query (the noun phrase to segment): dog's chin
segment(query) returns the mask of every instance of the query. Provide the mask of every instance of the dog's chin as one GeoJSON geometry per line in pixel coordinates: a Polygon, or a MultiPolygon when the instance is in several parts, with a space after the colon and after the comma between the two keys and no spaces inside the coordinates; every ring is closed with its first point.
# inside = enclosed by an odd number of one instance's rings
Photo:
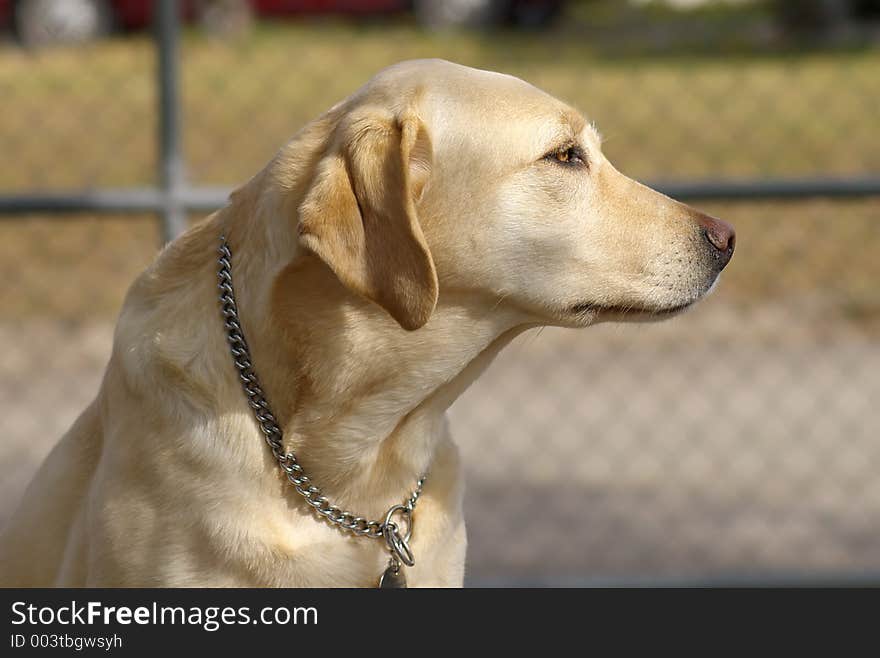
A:
{"type": "Polygon", "coordinates": [[[590,303],[579,303],[572,306],[568,309],[568,314],[575,326],[585,326],[601,322],[640,322],[645,323],[662,321],[683,313],[692,307],[702,296],[686,302],[669,306],[653,307],[633,305],[609,305],[590,303]]]}

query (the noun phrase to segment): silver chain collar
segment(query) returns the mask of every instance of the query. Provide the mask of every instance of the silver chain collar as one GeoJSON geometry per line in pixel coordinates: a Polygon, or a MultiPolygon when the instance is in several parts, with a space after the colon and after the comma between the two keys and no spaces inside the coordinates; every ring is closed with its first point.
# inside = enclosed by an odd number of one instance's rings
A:
{"type": "Polygon", "coordinates": [[[407,566],[414,566],[414,557],[409,545],[413,527],[413,512],[422,491],[426,475],[420,476],[413,491],[403,504],[397,504],[389,508],[382,523],[361,517],[330,503],[319,487],[312,484],[293,452],[285,452],[283,446],[283,433],[270,409],[253,367],[250,354],[240,322],[233,286],[231,268],[232,254],[224,236],[220,236],[218,277],[221,294],[219,298],[231,353],[250,406],[273,456],[294,488],[319,515],[335,525],[358,536],[384,539],[391,556],[388,567],[380,582],[380,586],[405,586],[405,581],[399,573],[401,563],[407,566]],[[402,526],[393,520],[397,515],[404,524],[406,532],[402,534],[402,526]]]}

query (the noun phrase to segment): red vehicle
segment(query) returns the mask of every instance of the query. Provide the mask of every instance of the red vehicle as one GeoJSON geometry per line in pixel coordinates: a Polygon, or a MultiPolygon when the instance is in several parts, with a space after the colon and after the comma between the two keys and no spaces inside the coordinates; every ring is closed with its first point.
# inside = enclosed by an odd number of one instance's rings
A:
{"type": "MultiPolygon", "coordinates": [[[[481,26],[505,23],[533,27],[545,25],[558,15],[564,0],[179,0],[184,20],[201,23],[208,30],[221,33],[243,28],[253,17],[279,18],[289,16],[324,14],[359,16],[414,12],[420,23],[430,28],[454,26],[481,26]]],[[[142,30],[150,25],[156,0],[0,0],[0,26],[9,25],[19,41],[26,45],[37,46],[63,42],[77,42],[95,38],[115,30],[142,30]]]]}

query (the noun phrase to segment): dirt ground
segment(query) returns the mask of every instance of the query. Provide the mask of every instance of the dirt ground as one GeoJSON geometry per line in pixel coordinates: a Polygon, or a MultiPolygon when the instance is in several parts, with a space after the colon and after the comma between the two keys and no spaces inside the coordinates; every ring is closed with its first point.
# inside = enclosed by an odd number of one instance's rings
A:
{"type": "MultiPolygon", "coordinates": [[[[469,582],[473,584],[558,584],[639,578],[703,578],[773,573],[880,571],[880,535],[875,528],[880,508],[880,484],[875,476],[880,459],[880,344],[856,330],[838,326],[830,336],[823,327],[823,305],[806,300],[743,309],[716,298],[690,314],[662,325],[604,326],[581,332],[547,330],[520,338],[452,409],[450,418],[468,470],[469,582]]],[[[0,366],[0,397],[3,401],[0,453],[0,525],[7,519],[40,461],[97,390],[113,337],[110,323],[62,325],[33,320],[26,323],[0,323],[0,342],[8,348],[0,366]]]]}

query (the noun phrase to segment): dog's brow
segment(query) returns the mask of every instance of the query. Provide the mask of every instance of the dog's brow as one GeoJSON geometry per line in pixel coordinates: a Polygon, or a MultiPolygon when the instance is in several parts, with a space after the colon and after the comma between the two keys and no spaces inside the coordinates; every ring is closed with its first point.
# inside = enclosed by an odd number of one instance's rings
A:
{"type": "Polygon", "coordinates": [[[564,110],[561,114],[561,123],[567,131],[570,131],[570,137],[575,140],[586,131],[590,140],[597,144],[601,144],[602,138],[594,123],[588,122],[578,113],[573,110],[564,110]]]}
{"type": "Polygon", "coordinates": [[[561,123],[570,129],[573,136],[580,135],[586,126],[587,125],[585,119],[578,113],[572,110],[564,110],[561,115],[561,123]]]}

